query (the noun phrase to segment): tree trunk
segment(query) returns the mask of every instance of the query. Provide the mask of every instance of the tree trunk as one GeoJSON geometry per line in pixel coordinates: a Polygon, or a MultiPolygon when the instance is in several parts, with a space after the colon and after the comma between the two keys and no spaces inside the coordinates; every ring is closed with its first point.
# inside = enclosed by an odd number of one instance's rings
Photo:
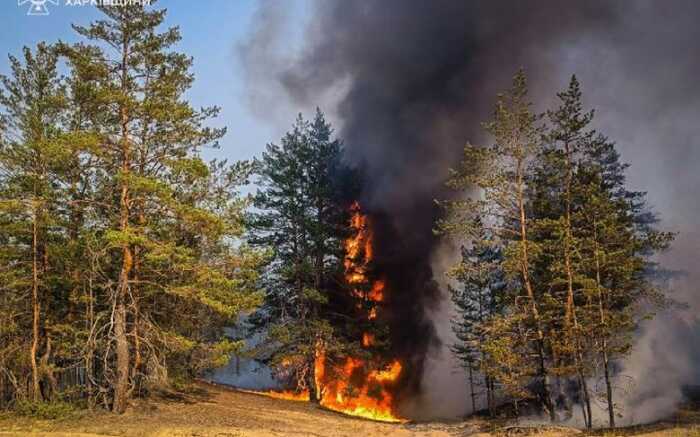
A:
{"type": "Polygon", "coordinates": [[[573,287],[573,273],[571,263],[571,247],[572,243],[571,220],[571,181],[572,177],[571,170],[570,150],[568,142],[565,143],[566,169],[565,194],[565,230],[564,253],[565,267],[567,278],[567,299],[565,311],[565,326],[570,329],[571,326],[576,324],[575,317],[576,319],[574,304],[575,306],[573,287]]]}
{"type": "Polygon", "coordinates": [[[468,377],[470,388],[470,394],[472,409],[472,413],[475,413],[477,411],[476,400],[476,395],[474,387],[473,373],[473,369],[471,363],[469,363],[469,366],[468,371],[469,369],[468,377]]]}
{"type": "Polygon", "coordinates": [[[487,396],[488,410],[489,417],[493,418],[495,415],[495,409],[494,382],[491,377],[486,377],[487,396]]]}
{"type": "Polygon", "coordinates": [[[592,414],[591,407],[590,394],[588,388],[587,382],[583,373],[581,373],[580,376],[581,387],[583,394],[583,399],[585,408],[587,415],[587,428],[590,429],[592,428],[592,414]]]}
{"type": "Polygon", "coordinates": [[[604,373],[606,385],[606,391],[608,406],[609,424],[610,428],[615,428],[615,417],[613,399],[613,394],[611,381],[609,367],[609,363],[605,340],[603,340],[603,348],[602,352],[604,365],[604,373]]]}
{"type": "Polygon", "coordinates": [[[607,341],[605,337],[607,334],[605,325],[606,323],[603,294],[601,285],[600,262],[598,250],[597,220],[594,219],[593,223],[594,233],[594,255],[596,271],[596,283],[598,299],[599,313],[601,327],[605,330],[602,335],[601,344],[601,351],[604,367],[604,374],[606,386],[606,393],[608,405],[609,424],[610,428],[615,428],[615,419],[612,384],[610,376],[609,359],[607,348],[607,341]]]}
{"type": "Polygon", "coordinates": [[[556,413],[552,402],[550,390],[549,376],[546,367],[545,358],[544,335],[533,289],[529,275],[529,264],[528,243],[526,219],[523,190],[522,167],[523,163],[520,159],[517,164],[517,199],[520,217],[521,261],[521,272],[529,301],[531,313],[535,326],[537,338],[537,351],[539,362],[539,372],[542,379],[542,395],[545,406],[548,410],[549,416],[553,423],[556,419],[556,413]]]}
{"type": "Polygon", "coordinates": [[[91,411],[96,401],[94,397],[93,383],[94,377],[94,365],[95,345],[93,329],[94,325],[94,301],[93,278],[95,269],[94,262],[94,256],[90,252],[90,270],[88,278],[87,291],[86,324],[86,328],[89,335],[86,347],[85,363],[86,383],[86,388],[88,399],[88,407],[91,411]]]}
{"type": "MultiPolygon", "coordinates": [[[[133,321],[132,330],[130,334],[133,340],[134,358],[130,374],[133,386],[130,388],[129,397],[134,389],[141,390],[137,386],[140,384],[139,375],[143,362],[141,350],[140,313],[140,308],[139,283],[141,267],[141,260],[139,246],[133,248],[133,276],[135,287],[130,288],[131,296],[131,300],[133,315],[133,321]]],[[[138,217],[139,226],[144,226],[146,221],[143,212],[143,208],[139,204],[138,217]]]]}
{"type": "Polygon", "coordinates": [[[565,314],[565,322],[570,340],[574,346],[574,364],[579,375],[579,384],[582,391],[583,399],[585,405],[584,414],[586,421],[587,428],[591,428],[592,422],[590,400],[587,384],[585,380],[584,363],[582,349],[580,342],[578,320],[576,313],[576,309],[575,298],[573,288],[573,270],[571,259],[573,240],[571,217],[571,195],[572,173],[571,151],[569,142],[565,141],[564,146],[565,150],[566,162],[565,203],[565,240],[564,249],[565,267],[567,278],[567,300],[565,314]]]}
{"type": "Polygon", "coordinates": [[[44,354],[41,359],[41,375],[45,376],[48,383],[48,387],[45,387],[44,394],[44,399],[51,401],[54,395],[58,393],[58,381],[50,364],[52,348],[51,343],[51,337],[46,334],[46,348],[44,354]]]}
{"type": "MultiPolygon", "coordinates": [[[[133,324],[131,334],[134,344],[134,360],[130,375],[131,375],[131,380],[133,384],[130,390],[129,394],[131,397],[131,393],[135,388],[137,391],[137,395],[140,390],[139,386],[139,374],[142,363],[141,348],[139,328],[139,305],[138,300],[135,296],[132,303],[133,307],[133,324]]],[[[135,280],[139,279],[135,274],[135,280]]]]}
{"type": "MultiPolygon", "coordinates": [[[[129,243],[125,243],[122,247],[122,264],[116,293],[114,329],[116,340],[116,373],[117,377],[114,389],[114,396],[113,411],[120,414],[124,412],[128,403],[129,382],[130,370],[129,372],[130,355],[126,324],[127,320],[126,307],[130,275],[133,264],[133,256],[129,243]]],[[[129,227],[129,187],[127,177],[130,170],[130,145],[128,135],[128,123],[129,119],[127,107],[123,104],[120,109],[121,121],[122,174],[121,183],[120,208],[120,231],[125,233],[129,227]]],[[[127,64],[128,42],[124,41],[122,49],[122,91],[126,94],[127,78],[127,64]]]]}
{"type": "Polygon", "coordinates": [[[313,357],[308,365],[309,369],[307,373],[307,384],[310,402],[316,404],[320,403],[319,388],[316,383],[316,355],[314,352],[313,357]]]}
{"type": "Polygon", "coordinates": [[[32,371],[32,399],[37,402],[40,398],[39,371],[37,361],[37,356],[39,341],[40,307],[38,292],[39,286],[38,267],[38,207],[37,200],[34,198],[33,213],[32,240],[32,310],[33,317],[32,324],[32,341],[30,351],[30,360],[32,371]]]}
{"type": "MultiPolygon", "coordinates": [[[[117,366],[116,371],[117,377],[114,389],[114,398],[113,411],[120,414],[125,411],[128,398],[130,370],[129,372],[130,355],[126,324],[126,303],[129,285],[129,278],[133,262],[131,249],[128,243],[122,247],[122,266],[117,289],[114,328],[116,343],[117,366]]],[[[120,205],[121,209],[120,229],[123,233],[128,230],[128,188],[127,183],[123,181],[120,205]]],[[[122,170],[128,173],[128,160],[125,158],[122,170]]],[[[128,145],[125,140],[124,153],[128,158],[128,145]]]]}
{"type": "Polygon", "coordinates": [[[116,371],[117,377],[114,388],[114,392],[113,411],[120,414],[125,412],[128,400],[129,378],[129,363],[130,357],[128,340],[126,334],[126,308],[122,298],[119,296],[115,312],[114,330],[116,339],[116,357],[117,355],[116,371]]]}

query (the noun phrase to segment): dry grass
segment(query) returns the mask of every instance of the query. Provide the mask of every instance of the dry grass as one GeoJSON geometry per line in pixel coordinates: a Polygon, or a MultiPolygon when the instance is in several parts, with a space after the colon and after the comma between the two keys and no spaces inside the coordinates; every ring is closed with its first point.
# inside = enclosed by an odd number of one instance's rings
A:
{"type": "MultiPolygon", "coordinates": [[[[195,390],[185,395],[173,396],[164,396],[156,400],[134,403],[126,414],[119,416],[104,412],[82,413],[63,419],[50,421],[0,415],[0,436],[92,437],[97,436],[162,437],[260,437],[303,436],[328,437],[461,437],[465,436],[484,437],[494,436],[486,432],[491,425],[476,419],[458,423],[387,424],[352,418],[320,409],[310,404],[272,399],[256,395],[243,393],[204,384],[199,384],[195,390]]],[[[670,424],[661,423],[650,426],[595,433],[599,437],[635,436],[644,437],[700,437],[700,427],[696,423],[670,424]]],[[[531,435],[539,437],[553,437],[584,436],[579,432],[563,429],[540,429],[511,435],[531,435]]],[[[495,435],[506,435],[501,432],[495,435]]]]}
{"type": "Polygon", "coordinates": [[[700,427],[694,426],[688,427],[675,427],[667,429],[648,432],[640,430],[639,433],[631,434],[627,433],[624,429],[616,432],[607,432],[602,435],[605,437],[620,437],[633,435],[643,437],[700,437],[700,427]]]}

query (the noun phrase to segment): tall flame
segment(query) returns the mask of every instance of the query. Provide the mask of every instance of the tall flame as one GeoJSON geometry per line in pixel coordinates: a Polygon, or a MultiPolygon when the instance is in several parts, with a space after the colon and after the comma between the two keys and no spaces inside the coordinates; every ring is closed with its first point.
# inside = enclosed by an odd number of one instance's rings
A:
{"type": "MultiPolygon", "coordinates": [[[[395,402],[391,389],[401,375],[402,366],[400,361],[394,360],[385,367],[380,369],[372,368],[365,360],[355,357],[346,357],[339,363],[330,363],[322,347],[319,343],[317,347],[314,372],[317,396],[321,405],[328,409],[350,415],[388,422],[400,422],[405,421],[395,413],[395,402]]],[[[368,271],[373,258],[373,237],[367,216],[362,213],[359,203],[352,204],[350,225],[355,233],[344,241],[345,254],[344,261],[346,282],[353,287],[351,294],[368,305],[358,304],[358,309],[367,308],[366,320],[373,320],[377,318],[379,309],[377,305],[385,300],[386,284],[383,279],[376,279],[367,287],[369,282],[368,271]]],[[[289,391],[254,392],[278,398],[294,400],[308,400],[309,394],[307,390],[289,391]]],[[[365,348],[370,348],[375,345],[375,335],[369,332],[364,332],[360,344],[365,348]]]]}
{"type": "MultiPolygon", "coordinates": [[[[326,408],[347,414],[377,420],[398,422],[403,420],[395,414],[394,399],[390,389],[392,384],[396,382],[401,374],[402,366],[398,360],[394,360],[385,369],[370,369],[367,362],[357,357],[347,357],[342,364],[334,366],[332,370],[338,376],[334,378],[326,378],[326,360],[322,350],[318,354],[316,365],[316,384],[320,389],[320,404],[326,408]]],[[[345,257],[344,262],[346,282],[355,287],[352,291],[354,296],[369,303],[369,309],[366,316],[369,321],[377,318],[378,304],[385,300],[386,283],[382,279],[374,280],[368,290],[361,287],[369,282],[368,271],[373,258],[373,235],[366,215],[362,214],[359,203],[352,204],[350,225],[355,233],[345,241],[345,257]]],[[[366,331],[362,336],[361,345],[367,349],[375,344],[375,335],[366,331]]]]}

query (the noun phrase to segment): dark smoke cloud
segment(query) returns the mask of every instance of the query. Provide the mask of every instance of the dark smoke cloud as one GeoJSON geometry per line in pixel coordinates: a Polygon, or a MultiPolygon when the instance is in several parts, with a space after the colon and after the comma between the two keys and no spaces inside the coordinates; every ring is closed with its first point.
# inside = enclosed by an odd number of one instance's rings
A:
{"type": "MultiPolygon", "coordinates": [[[[315,2],[300,51],[290,54],[283,50],[285,18],[277,2],[262,2],[253,36],[240,49],[249,77],[251,104],[263,116],[273,108],[290,120],[294,111],[319,105],[331,113],[348,148],[350,162],[364,169],[368,179],[363,201],[381,220],[389,237],[378,248],[399,300],[409,308],[408,317],[401,317],[401,337],[420,352],[435,344],[434,332],[449,343],[448,309],[435,283],[444,281],[442,270],[452,256],[431,233],[436,212],[432,200],[446,195],[442,186],[449,167],[454,165],[465,142],[484,142],[479,123],[487,118],[496,93],[509,85],[510,78],[519,67],[525,67],[530,77],[532,96],[539,107],[552,103],[555,92],[564,87],[573,72],[582,80],[586,104],[597,108],[597,127],[617,141],[624,159],[631,162],[630,181],[635,188],[647,190],[665,226],[682,233],[673,251],[663,258],[668,267],[688,270],[689,276],[674,283],[677,299],[689,302],[692,311],[677,315],[665,315],[644,328],[640,346],[624,365],[625,371],[638,377],[637,386],[645,386],[625,399],[630,408],[638,408],[634,420],[647,420],[672,409],[680,399],[680,385],[699,376],[697,318],[700,302],[693,284],[700,280],[696,268],[700,237],[696,230],[700,209],[697,194],[700,177],[695,168],[700,161],[700,90],[697,83],[700,70],[700,4],[694,1],[634,2],[586,1],[482,1],[403,0],[337,1],[315,2]],[[648,377],[650,371],[667,373],[672,383],[661,386],[648,377]],[[673,342],[663,342],[658,335],[681,335],[673,342]],[[426,318],[433,317],[436,329],[427,329],[426,318]],[[657,360],[658,353],[678,359],[657,360]]],[[[415,370],[424,372],[423,397],[412,403],[413,409],[431,415],[453,415],[466,411],[463,376],[455,372],[444,346],[423,362],[424,355],[414,356],[415,370]]]]}

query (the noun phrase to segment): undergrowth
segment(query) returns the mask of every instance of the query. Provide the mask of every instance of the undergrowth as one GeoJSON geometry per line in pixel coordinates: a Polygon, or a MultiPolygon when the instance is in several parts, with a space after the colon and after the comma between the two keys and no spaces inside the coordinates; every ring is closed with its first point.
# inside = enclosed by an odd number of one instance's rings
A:
{"type": "Polygon", "coordinates": [[[28,417],[40,419],[51,420],[59,419],[73,416],[78,410],[77,406],[68,402],[58,400],[49,402],[41,401],[34,401],[22,400],[17,402],[14,409],[14,413],[18,415],[28,417]]]}

